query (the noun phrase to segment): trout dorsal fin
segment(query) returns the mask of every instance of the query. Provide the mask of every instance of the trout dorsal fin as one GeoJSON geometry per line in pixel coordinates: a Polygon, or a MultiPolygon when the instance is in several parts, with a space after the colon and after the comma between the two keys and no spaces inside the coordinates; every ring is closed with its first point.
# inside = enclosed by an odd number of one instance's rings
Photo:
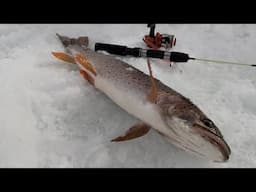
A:
{"type": "Polygon", "coordinates": [[[153,76],[151,66],[149,59],[147,59],[147,63],[150,75],[151,87],[150,91],[147,97],[147,98],[150,102],[155,103],[155,102],[157,98],[157,87],[156,82],[153,76]]]}

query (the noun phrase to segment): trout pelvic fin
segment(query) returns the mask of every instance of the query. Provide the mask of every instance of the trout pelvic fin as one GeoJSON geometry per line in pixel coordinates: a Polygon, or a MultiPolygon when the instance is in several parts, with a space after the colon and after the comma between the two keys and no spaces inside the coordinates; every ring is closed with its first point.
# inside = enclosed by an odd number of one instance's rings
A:
{"type": "Polygon", "coordinates": [[[76,64],[75,59],[71,56],[65,53],[61,52],[52,52],[52,56],[53,55],[57,58],[61,60],[69,63],[76,64]]]}

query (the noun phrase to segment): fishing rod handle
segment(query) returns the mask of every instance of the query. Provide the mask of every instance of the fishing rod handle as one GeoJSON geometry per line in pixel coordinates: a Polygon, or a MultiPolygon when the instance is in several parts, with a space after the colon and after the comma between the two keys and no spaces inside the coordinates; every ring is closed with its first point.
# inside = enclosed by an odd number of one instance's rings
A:
{"type": "Polygon", "coordinates": [[[126,46],[116,45],[112,44],[96,43],[95,46],[95,51],[96,51],[100,50],[105,51],[111,54],[121,55],[122,56],[130,55],[136,57],[156,58],[161,59],[169,60],[172,62],[186,62],[190,59],[188,54],[184,53],[176,52],[172,52],[157,50],[146,49],[138,48],[129,48],[126,46]]]}
{"type": "Polygon", "coordinates": [[[188,54],[179,52],[172,52],[157,50],[155,50],[141,49],[141,57],[157,58],[171,61],[172,62],[187,62],[190,58],[188,54]]]}
{"type": "Polygon", "coordinates": [[[100,51],[105,51],[111,54],[114,54],[123,56],[130,55],[136,57],[140,57],[140,48],[129,48],[126,46],[117,45],[111,44],[99,43],[95,43],[95,51],[102,50],[100,51]]]}

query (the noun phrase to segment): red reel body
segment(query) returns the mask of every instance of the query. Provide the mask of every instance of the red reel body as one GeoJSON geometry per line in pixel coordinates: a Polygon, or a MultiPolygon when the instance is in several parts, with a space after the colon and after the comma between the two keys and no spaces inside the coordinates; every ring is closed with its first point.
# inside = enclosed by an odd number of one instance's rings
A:
{"type": "Polygon", "coordinates": [[[175,39],[174,35],[162,34],[161,35],[158,31],[155,36],[155,24],[148,24],[149,29],[150,27],[150,31],[149,35],[145,35],[143,40],[149,48],[156,49],[156,50],[162,47],[166,48],[164,49],[169,49],[175,46],[176,44],[176,37],[175,39]]]}

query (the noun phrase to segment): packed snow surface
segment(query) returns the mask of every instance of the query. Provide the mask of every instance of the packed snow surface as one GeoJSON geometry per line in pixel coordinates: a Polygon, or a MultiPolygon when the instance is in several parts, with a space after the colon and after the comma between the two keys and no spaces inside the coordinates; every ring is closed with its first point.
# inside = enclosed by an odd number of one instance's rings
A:
{"type": "MultiPolygon", "coordinates": [[[[101,42],[126,45],[132,47],[146,47],[142,41],[143,36],[149,31],[146,24],[21,24],[1,24],[0,29],[0,162],[0,167],[125,167],[252,167],[256,167],[256,68],[232,65],[214,64],[196,61],[191,61],[187,63],[179,63],[170,68],[168,63],[160,60],[152,59],[152,66],[155,77],[190,99],[210,117],[220,129],[232,151],[231,159],[225,163],[215,163],[200,159],[175,147],[153,130],[146,135],[137,139],[120,143],[111,143],[110,140],[122,134],[138,120],[127,113],[102,93],[94,88],[81,77],[77,67],[58,60],[51,55],[52,51],[65,51],[54,33],[75,37],[84,35],[89,36],[91,49],[95,42],[101,42]]],[[[156,31],[175,35],[177,39],[177,44],[173,51],[185,52],[194,57],[250,63],[256,63],[256,25],[238,24],[156,24],[156,31]]],[[[142,58],[117,57],[148,74],[146,60],[142,58]]]]}

